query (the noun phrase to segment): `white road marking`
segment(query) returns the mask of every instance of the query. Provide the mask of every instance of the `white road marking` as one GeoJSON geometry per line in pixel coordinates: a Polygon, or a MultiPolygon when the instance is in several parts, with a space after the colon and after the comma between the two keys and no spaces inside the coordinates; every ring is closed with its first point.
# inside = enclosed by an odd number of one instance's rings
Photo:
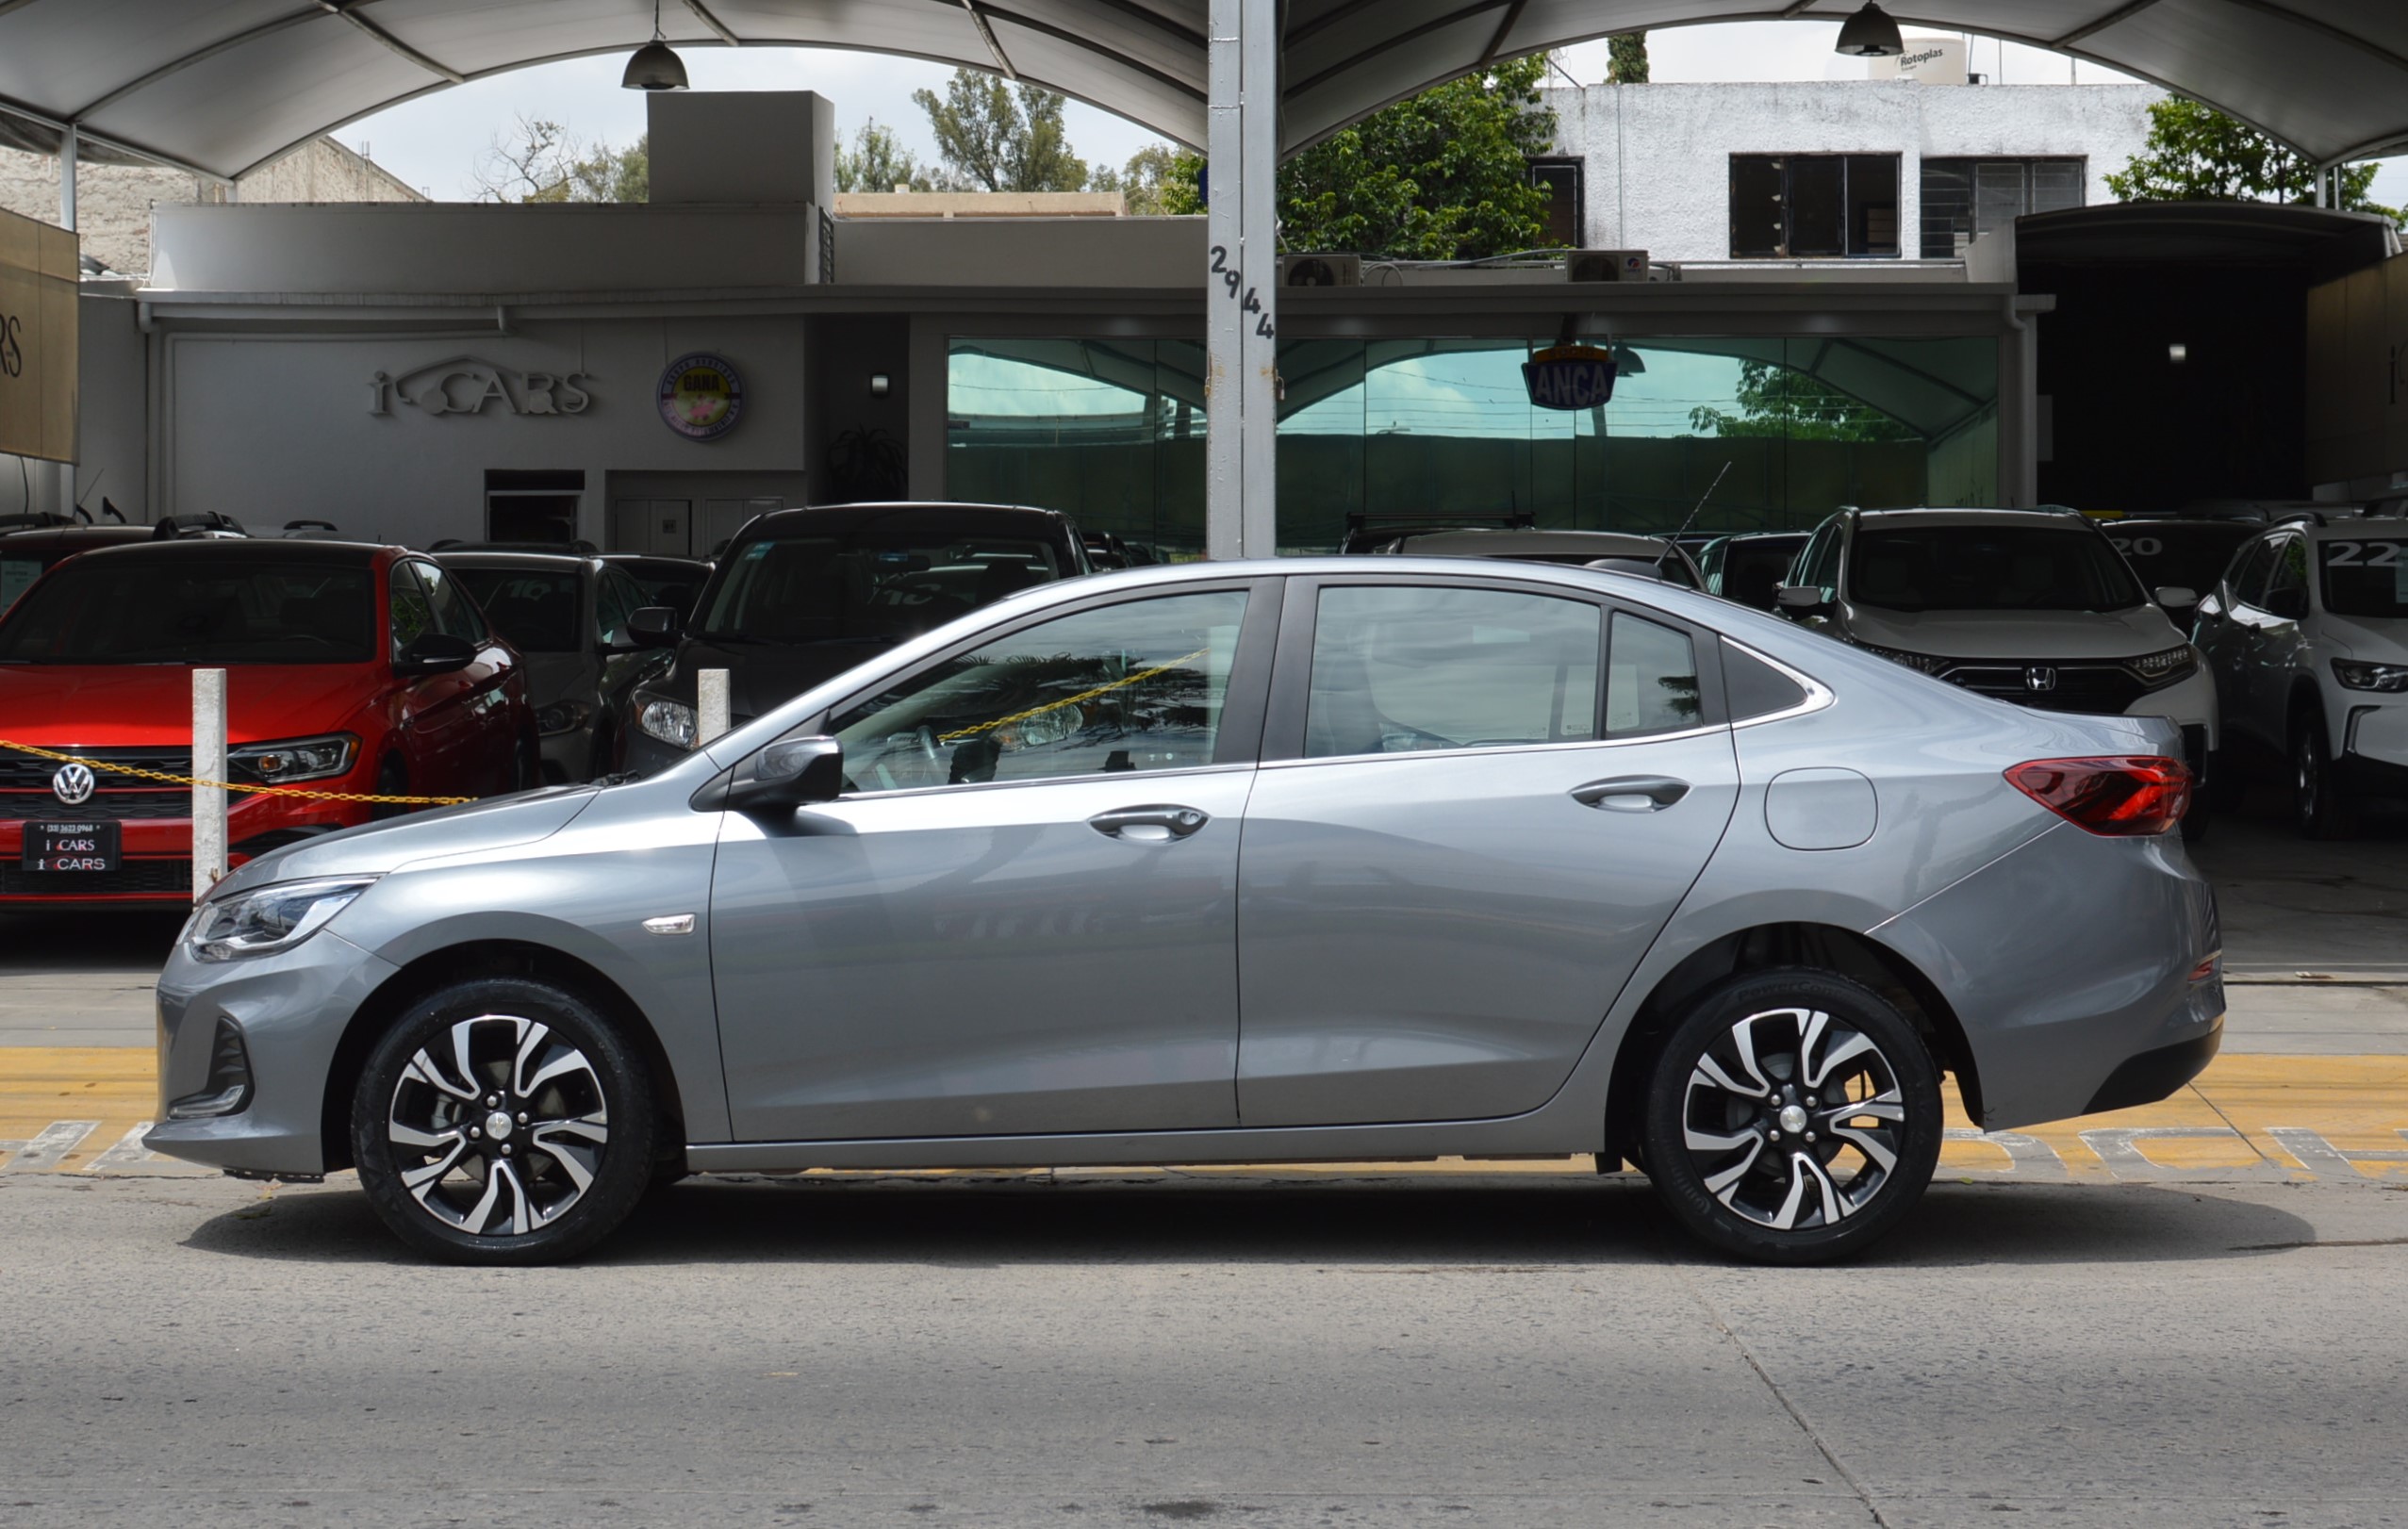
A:
{"type": "MultiPolygon", "coordinates": [[[[2408,1163],[2408,1151],[2346,1151],[2333,1146],[2316,1131],[2305,1127],[2279,1126],[2268,1127],[2268,1133],[2309,1172],[2333,1174],[2337,1176],[2360,1176],[2355,1165],[2359,1163],[2408,1163]]],[[[2408,1139],[2408,1126],[2398,1129],[2400,1136],[2408,1139]]]]}
{"type": "Polygon", "coordinates": [[[143,1144],[143,1138],[152,1127],[151,1123],[142,1123],[130,1127],[119,1141],[87,1166],[86,1172],[107,1172],[165,1160],[157,1154],[149,1151],[143,1144]]]}
{"type": "Polygon", "coordinates": [[[86,1137],[99,1126],[98,1121],[62,1121],[53,1123],[28,1142],[14,1143],[0,1143],[0,1150],[13,1149],[15,1154],[7,1163],[0,1163],[0,1172],[49,1170],[78,1149],[86,1137]]]}
{"type": "Polygon", "coordinates": [[[2025,1176],[2057,1177],[2069,1176],[2070,1171],[2060,1155],[2050,1144],[2032,1136],[2014,1132],[1987,1132],[1966,1127],[1947,1127],[1945,1141],[1976,1143],[2000,1148],[2008,1159],[2007,1167],[1993,1169],[1950,1167],[1946,1172],[2005,1177],[2025,1176]]]}

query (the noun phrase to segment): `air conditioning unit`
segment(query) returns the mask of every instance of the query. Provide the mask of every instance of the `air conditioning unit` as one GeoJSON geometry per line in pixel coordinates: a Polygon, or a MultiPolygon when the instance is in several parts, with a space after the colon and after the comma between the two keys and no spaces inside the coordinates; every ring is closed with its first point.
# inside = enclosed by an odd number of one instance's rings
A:
{"type": "Polygon", "coordinates": [[[1648,252],[1641,250],[1580,250],[1567,255],[1565,264],[1567,278],[1573,282],[1646,281],[1650,279],[1650,261],[1648,252]]]}
{"type": "Polygon", "coordinates": [[[1348,254],[1309,254],[1282,256],[1280,285],[1290,288],[1331,287],[1358,287],[1361,285],[1362,262],[1361,255],[1348,254]]]}

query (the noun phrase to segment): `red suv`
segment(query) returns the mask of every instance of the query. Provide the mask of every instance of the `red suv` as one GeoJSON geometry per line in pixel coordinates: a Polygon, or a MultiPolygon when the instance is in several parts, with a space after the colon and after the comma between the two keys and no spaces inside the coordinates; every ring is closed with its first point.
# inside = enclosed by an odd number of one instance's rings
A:
{"type": "MultiPolygon", "coordinates": [[[[190,788],[119,773],[119,764],[182,776],[191,769],[191,669],[227,669],[228,769],[232,781],[339,793],[482,797],[535,782],[538,738],[519,658],[444,568],[403,549],[330,542],[170,541],[85,552],[44,573],[0,618],[0,740],[100,762],[95,769],[0,746],[0,907],[64,903],[188,905],[191,896],[190,788]]],[[[285,844],[410,809],[269,794],[234,797],[227,835],[234,865],[285,844]]]]}

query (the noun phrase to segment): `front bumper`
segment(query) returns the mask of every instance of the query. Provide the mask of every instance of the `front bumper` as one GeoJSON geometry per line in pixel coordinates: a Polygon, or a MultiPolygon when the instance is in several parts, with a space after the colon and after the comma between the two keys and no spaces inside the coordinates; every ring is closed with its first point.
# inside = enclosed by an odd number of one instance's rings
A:
{"type": "Polygon", "coordinates": [[[397,968],[327,929],[284,953],[213,964],[195,962],[180,946],[171,955],[157,985],[157,1060],[160,1123],[146,1135],[145,1145],[162,1154],[241,1173],[311,1176],[325,1173],[331,1156],[322,1136],[328,1117],[328,1080],[342,1036],[360,1006],[397,968]],[[205,1091],[219,1021],[229,1021],[243,1038],[253,1086],[246,1106],[233,1114],[190,1120],[166,1120],[169,1104],[205,1091]]]}
{"type": "Polygon", "coordinates": [[[2329,692],[2341,705],[2340,736],[2334,759],[2336,777],[2350,789],[2367,795],[2408,797],[2408,700],[2393,699],[2370,701],[2367,693],[2335,690],[2329,692]]]}
{"type": "Polygon", "coordinates": [[[2056,1120],[2167,1096],[2207,1063],[2224,1014],[2219,928],[2212,891],[2190,864],[2178,834],[2120,840],[2093,835],[2069,823],[2053,830],[1871,931],[1937,982],[1962,1025],[1978,1077],[1981,1126],[1996,1129],[2056,1120]]]}

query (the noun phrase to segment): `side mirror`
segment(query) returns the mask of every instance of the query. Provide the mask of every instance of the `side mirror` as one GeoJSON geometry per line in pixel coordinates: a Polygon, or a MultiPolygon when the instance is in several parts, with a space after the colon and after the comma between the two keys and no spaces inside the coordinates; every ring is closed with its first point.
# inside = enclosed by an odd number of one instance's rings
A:
{"type": "Polygon", "coordinates": [[[408,643],[393,662],[394,673],[404,676],[429,676],[456,671],[474,662],[478,653],[478,647],[467,638],[440,632],[425,632],[408,643]]]}
{"type": "Polygon", "coordinates": [[[668,606],[651,606],[635,610],[628,618],[626,634],[633,646],[642,648],[663,648],[675,646],[681,636],[683,624],[676,611],[668,606]]]}
{"type": "Polygon", "coordinates": [[[2185,609],[2200,604],[2200,597],[2197,591],[2186,586],[2158,586],[2153,592],[2154,599],[2161,606],[2172,609],[2185,609]]]}
{"type": "Polygon", "coordinates": [[[774,814],[791,812],[804,806],[835,800],[842,793],[844,780],[842,745],[837,739],[823,736],[783,740],[768,746],[736,766],[720,804],[727,811],[748,814],[774,814]]]}
{"type": "Polygon", "coordinates": [[[1808,614],[1829,608],[1821,586],[1782,584],[1775,590],[1775,605],[1779,610],[1808,614]]]}

